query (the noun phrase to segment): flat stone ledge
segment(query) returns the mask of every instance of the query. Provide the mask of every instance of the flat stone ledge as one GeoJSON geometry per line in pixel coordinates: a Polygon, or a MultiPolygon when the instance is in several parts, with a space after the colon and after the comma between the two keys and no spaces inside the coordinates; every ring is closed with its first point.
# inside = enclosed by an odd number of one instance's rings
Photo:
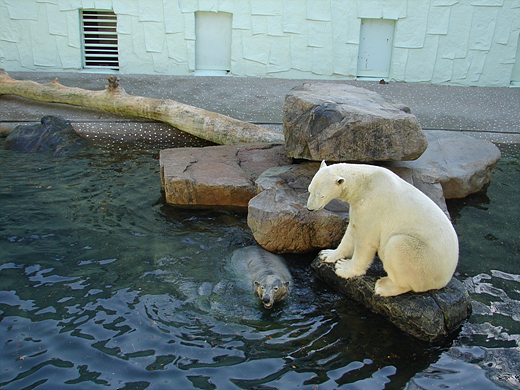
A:
{"type": "Polygon", "coordinates": [[[403,331],[418,339],[429,342],[437,342],[443,339],[458,328],[470,315],[472,310],[469,294],[461,282],[453,278],[447,286],[439,290],[433,290],[422,293],[407,293],[394,297],[383,297],[376,295],[374,289],[376,281],[381,277],[386,275],[382,267],[382,263],[377,259],[368,270],[366,275],[349,279],[345,279],[336,275],[333,263],[326,263],[317,257],[312,263],[311,267],[318,277],[331,287],[342,293],[351,299],[360,302],[371,311],[384,317],[403,331]]]}
{"type": "Polygon", "coordinates": [[[249,200],[257,194],[255,181],[261,173],[272,167],[291,163],[286,154],[283,144],[246,144],[242,145],[216,146],[211,147],[166,149],[160,151],[161,183],[167,203],[182,206],[204,206],[208,207],[217,206],[247,207],[249,200]]]}

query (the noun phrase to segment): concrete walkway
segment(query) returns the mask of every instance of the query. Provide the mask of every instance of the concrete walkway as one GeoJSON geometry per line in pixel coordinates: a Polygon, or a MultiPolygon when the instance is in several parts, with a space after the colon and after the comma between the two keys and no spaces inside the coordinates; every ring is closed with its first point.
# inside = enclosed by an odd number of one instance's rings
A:
{"type": "MultiPolygon", "coordinates": [[[[406,104],[418,118],[423,128],[462,131],[473,136],[503,143],[520,143],[520,88],[455,87],[424,84],[392,83],[384,85],[369,81],[331,81],[260,78],[189,76],[120,75],[122,87],[130,94],[163,99],[170,99],[227,115],[242,120],[260,124],[281,125],[283,104],[286,94],[289,90],[306,82],[331,82],[346,83],[374,91],[389,99],[406,104]]],[[[102,127],[135,127],[136,123],[144,124],[151,121],[58,104],[43,103],[13,96],[0,96],[0,131],[8,131],[18,124],[38,121],[44,115],[57,114],[69,120],[77,127],[97,124],[102,127]]],[[[12,78],[20,80],[31,80],[41,83],[51,82],[57,76],[60,83],[66,86],[95,90],[105,89],[107,74],[86,73],[8,72],[12,78]]]]}

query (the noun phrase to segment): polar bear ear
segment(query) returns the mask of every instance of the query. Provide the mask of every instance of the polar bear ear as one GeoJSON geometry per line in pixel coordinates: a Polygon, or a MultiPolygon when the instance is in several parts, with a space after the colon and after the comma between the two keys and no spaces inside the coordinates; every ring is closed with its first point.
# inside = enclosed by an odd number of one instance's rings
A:
{"type": "Polygon", "coordinates": [[[324,159],[321,163],[319,170],[320,169],[327,167],[325,160],[324,159]]]}
{"type": "Polygon", "coordinates": [[[338,177],[336,180],[336,184],[339,185],[341,185],[345,183],[345,178],[342,177],[338,177]]]}

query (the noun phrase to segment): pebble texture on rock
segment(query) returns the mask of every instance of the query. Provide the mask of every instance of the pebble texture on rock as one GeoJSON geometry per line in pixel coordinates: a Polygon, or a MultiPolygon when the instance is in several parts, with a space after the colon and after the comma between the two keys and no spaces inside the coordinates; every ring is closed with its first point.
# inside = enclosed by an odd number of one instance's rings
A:
{"type": "Polygon", "coordinates": [[[427,140],[416,117],[409,112],[409,108],[391,103],[375,92],[345,84],[329,83],[307,83],[302,86],[292,89],[285,99],[283,110],[284,135],[287,152],[289,157],[314,161],[346,162],[393,161],[415,160],[427,149],[427,140]]]}
{"type": "Polygon", "coordinates": [[[378,260],[371,266],[366,275],[347,279],[342,278],[336,275],[333,263],[327,263],[316,257],[311,266],[316,275],[330,286],[352,299],[361,303],[374,313],[382,315],[403,331],[421,340],[432,342],[440,341],[459,327],[462,322],[470,316],[472,310],[469,294],[461,282],[453,278],[447,286],[439,290],[432,290],[422,293],[407,293],[394,297],[382,297],[374,293],[375,282],[382,276],[386,275],[382,267],[382,263],[378,260]]]}
{"type": "Polygon", "coordinates": [[[279,144],[249,144],[245,145],[219,146],[197,148],[183,148],[160,150],[161,181],[167,203],[177,205],[204,206],[226,206],[247,207],[249,200],[256,195],[255,181],[261,173],[270,168],[276,166],[290,164],[291,160],[287,158],[283,145],[279,144]]]}

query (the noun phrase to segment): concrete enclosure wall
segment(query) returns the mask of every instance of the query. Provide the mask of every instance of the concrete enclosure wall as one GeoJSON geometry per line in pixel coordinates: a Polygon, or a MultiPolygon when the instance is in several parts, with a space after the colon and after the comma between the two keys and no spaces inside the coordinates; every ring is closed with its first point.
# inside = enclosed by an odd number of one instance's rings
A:
{"type": "Polygon", "coordinates": [[[387,80],[473,86],[509,86],[519,69],[518,46],[520,27],[520,0],[226,0],[0,0],[0,66],[9,71],[77,71],[83,68],[83,52],[80,10],[111,10],[117,15],[119,73],[186,75],[196,72],[196,16],[206,12],[225,13],[231,22],[229,74],[239,76],[328,79],[353,79],[364,74],[358,67],[360,50],[362,22],[383,22],[393,27],[389,69],[383,75],[387,80]]]}

